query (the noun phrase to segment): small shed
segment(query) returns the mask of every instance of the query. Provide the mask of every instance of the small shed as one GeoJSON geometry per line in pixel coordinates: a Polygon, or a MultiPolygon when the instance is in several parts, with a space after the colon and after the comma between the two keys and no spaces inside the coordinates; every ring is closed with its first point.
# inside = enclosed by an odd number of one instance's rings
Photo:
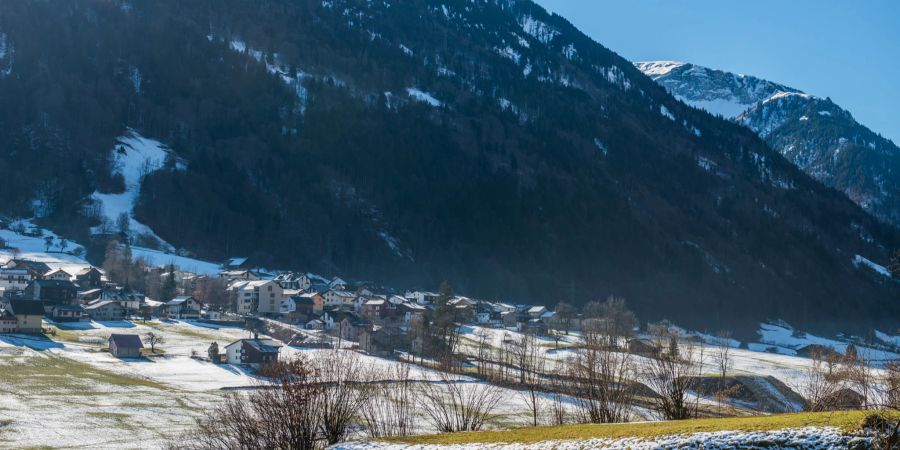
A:
{"type": "Polygon", "coordinates": [[[112,334],[109,339],[109,351],[113,356],[121,358],[137,358],[141,356],[141,350],[143,346],[140,336],[132,334],[112,334]]]}

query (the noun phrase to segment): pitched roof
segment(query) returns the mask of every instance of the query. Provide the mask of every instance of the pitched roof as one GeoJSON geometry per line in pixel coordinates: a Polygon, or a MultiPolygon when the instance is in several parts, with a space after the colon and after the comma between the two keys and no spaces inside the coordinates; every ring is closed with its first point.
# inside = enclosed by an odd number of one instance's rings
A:
{"type": "Polygon", "coordinates": [[[84,306],[84,309],[87,310],[92,311],[109,305],[113,305],[118,307],[123,308],[118,302],[111,300],[104,300],[100,301],[97,301],[84,306]]]}
{"type": "Polygon", "coordinates": [[[131,334],[111,334],[109,339],[115,343],[118,348],[143,348],[143,345],[139,335],[131,334]]]}
{"type": "Polygon", "coordinates": [[[193,298],[192,296],[178,296],[167,302],[166,301],[166,305],[171,306],[175,306],[180,305],[193,298]]]}
{"type": "Polygon", "coordinates": [[[224,264],[227,266],[240,266],[247,262],[248,258],[246,257],[232,257],[224,264]]]}
{"type": "Polygon", "coordinates": [[[84,268],[79,271],[75,274],[76,277],[83,276],[95,271],[99,273],[99,270],[92,266],[90,267],[84,268]]]}
{"type": "Polygon", "coordinates": [[[65,274],[66,278],[71,277],[71,274],[70,274],[64,270],[58,268],[51,271],[44,275],[44,276],[49,277],[58,274],[65,274]]]}
{"type": "Polygon", "coordinates": [[[281,346],[273,340],[269,339],[241,339],[231,343],[226,346],[226,348],[245,343],[252,346],[259,351],[264,353],[273,352],[277,353],[281,346]]]}
{"type": "Polygon", "coordinates": [[[10,300],[9,304],[13,314],[18,315],[42,315],[45,313],[42,301],[26,300],[10,300]]]}

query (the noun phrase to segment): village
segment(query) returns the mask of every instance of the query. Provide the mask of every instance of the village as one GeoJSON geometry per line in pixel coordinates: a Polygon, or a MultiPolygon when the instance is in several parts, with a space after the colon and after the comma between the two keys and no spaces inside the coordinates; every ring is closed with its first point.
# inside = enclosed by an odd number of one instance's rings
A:
{"type": "MultiPolygon", "coordinates": [[[[413,351],[417,344],[409,336],[410,323],[422,319],[427,312],[433,311],[440,294],[426,291],[409,291],[399,294],[390,289],[378,288],[369,283],[350,283],[338,277],[328,279],[311,273],[281,272],[274,274],[255,269],[247,257],[228,259],[217,277],[224,282],[224,292],[218,293],[227,300],[214,306],[204,302],[201,296],[212,277],[180,270],[172,265],[146,270],[157,271],[162,278],[172,277],[171,298],[152,299],[144,294],[110,281],[100,269],[91,265],[73,273],[51,268],[44,262],[12,258],[0,267],[0,333],[44,334],[50,332],[44,322],[67,324],[83,321],[147,320],[153,318],[177,320],[197,320],[213,324],[244,325],[261,323],[256,319],[265,319],[318,333],[321,337],[316,345],[332,345],[343,340],[368,353],[382,355],[413,351]]],[[[505,304],[454,295],[448,301],[458,322],[543,335],[552,332],[562,335],[578,328],[578,318],[572,309],[564,318],[542,306],[505,304]]],[[[256,364],[267,361],[263,341],[244,340],[244,363],[256,364]]],[[[140,345],[140,336],[118,336],[136,345],[140,345]]],[[[120,353],[121,347],[110,341],[112,353],[120,353]]],[[[140,356],[130,349],[120,356],[140,356]]],[[[228,352],[230,364],[236,362],[228,352]]]]}
{"type": "MultiPolygon", "coordinates": [[[[0,372],[6,373],[5,386],[27,410],[64,410],[68,420],[54,424],[49,435],[28,424],[27,415],[0,411],[0,438],[60,447],[87,413],[98,425],[143,436],[133,448],[171,447],[171,440],[195,431],[195,423],[237,398],[229,394],[279,384],[271,370],[299,362],[357,383],[391,383],[385,393],[356,392],[363,414],[347,415],[347,429],[332,444],[342,440],[439,431],[468,431],[554,424],[740,416],[805,411],[865,409],[874,406],[900,355],[896,337],[882,332],[876,342],[853,337],[826,338],[804,333],[782,323],[761,324],[758,341],[738,341],[725,331],[705,333],[684,330],[669,322],[643,323],[628,309],[626,299],[611,297],[576,307],[562,301],[555,306],[512,304],[457,295],[446,281],[433,291],[405,290],[306,272],[265,269],[247,257],[234,257],[217,264],[167,254],[151,261],[146,250],[112,241],[101,266],[84,261],[76,243],[67,251],[59,247],[62,239],[43,230],[0,230],[8,245],[0,253],[0,372]],[[440,421],[440,411],[455,394],[459,403],[480,402],[480,419],[463,427],[440,421]],[[381,413],[392,417],[367,417],[381,405],[407,405],[396,397],[398,382],[403,396],[421,396],[426,403],[381,413]],[[597,378],[620,381],[606,385],[597,398],[583,381],[597,378]],[[841,366],[842,381],[817,386],[821,374],[841,366]],[[156,407],[179,412],[166,417],[165,431],[154,420],[156,407]],[[678,391],[683,408],[673,411],[662,400],[678,391]],[[74,394],[84,397],[78,407],[68,407],[63,399],[74,394]],[[385,428],[395,414],[406,418],[404,424],[385,428]],[[48,397],[47,383],[54,384],[62,398],[48,397]],[[672,359],[678,366],[656,365],[672,359]]],[[[121,439],[87,434],[78,438],[99,448],[119,447],[121,439]]]]}

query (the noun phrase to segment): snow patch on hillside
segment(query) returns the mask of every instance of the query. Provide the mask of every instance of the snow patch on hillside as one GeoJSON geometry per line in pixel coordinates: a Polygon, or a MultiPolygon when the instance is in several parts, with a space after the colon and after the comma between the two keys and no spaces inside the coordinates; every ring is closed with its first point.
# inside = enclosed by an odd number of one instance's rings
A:
{"type": "MultiPolygon", "coordinates": [[[[104,193],[97,191],[92,194],[91,198],[99,208],[98,212],[104,224],[100,226],[92,228],[92,232],[97,233],[108,232],[122,215],[127,216],[129,221],[129,230],[133,236],[148,235],[160,241],[163,247],[171,251],[173,247],[157,236],[150,227],[136,220],[133,215],[133,209],[140,194],[141,183],[144,177],[162,168],[167,158],[173,152],[163,144],[153,139],[145,138],[132,129],[127,134],[118,138],[112,150],[112,154],[114,161],[114,174],[121,174],[124,180],[125,190],[121,193],[104,193]]],[[[184,168],[183,163],[176,163],[176,168],[184,168]]]]}
{"type": "Polygon", "coordinates": [[[74,241],[67,241],[64,251],[60,247],[61,237],[49,230],[41,229],[40,235],[33,236],[24,234],[20,234],[13,230],[17,229],[24,230],[29,233],[38,229],[29,219],[23,219],[12,222],[9,229],[0,229],[0,238],[6,243],[7,249],[0,250],[0,266],[13,258],[27,259],[46,263],[52,269],[61,269],[69,273],[74,274],[84,268],[91,266],[81,256],[76,256],[72,253],[84,254],[85,248],[74,241]],[[48,252],[46,237],[52,238],[52,244],[48,252]]]}
{"type": "Polygon", "coordinates": [[[409,96],[418,101],[423,102],[435,107],[439,107],[443,105],[443,103],[432,95],[426,92],[416,88],[407,88],[407,92],[409,96]]]}
{"type": "Polygon", "coordinates": [[[889,269],[870,260],[860,255],[855,255],[852,260],[854,267],[858,268],[862,266],[866,267],[872,270],[876,273],[890,279],[892,275],[889,269]]]}
{"type": "Polygon", "coordinates": [[[594,145],[602,152],[604,156],[608,154],[608,148],[600,139],[595,137],[593,140],[594,145]]]}
{"type": "Polygon", "coordinates": [[[15,50],[8,42],[8,36],[4,33],[0,32],[0,77],[9,76],[12,72],[13,62],[15,50]]]}
{"type": "Polygon", "coordinates": [[[522,16],[519,20],[520,25],[526,33],[544,44],[547,44],[553,40],[556,36],[560,35],[559,31],[549,25],[530,16],[522,16]]]}
{"type": "Polygon", "coordinates": [[[710,100],[692,100],[679,96],[675,96],[681,101],[696,108],[704,110],[714,115],[719,115],[726,118],[735,118],[752,106],[753,104],[742,103],[734,97],[722,98],[718,98],[710,100]]]}
{"type": "Polygon", "coordinates": [[[660,114],[669,119],[674,121],[675,119],[674,115],[673,115],[665,105],[661,105],[660,108],[660,114]]]}
{"type": "MultiPolygon", "coordinates": [[[[762,323],[758,331],[760,342],[794,350],[800,350],[810,345],[817,345],[829,348],[843,354],[849,345],[848,341],[822,337],[807,333],[798,331],[784,324],[774,324],[762,323]]],[[[857,354],[862,355],[874,362],[892,361],[900,357],[897,353],[857,345],[857,354]]]]}
{"type": "Polygon", "coordinates": [[[152,249],[131,246],[131,250],[133,259],[141,258],[145,259],[151,266],[158,267],[163,267],[172,264],[176,266],[181,270],[199,274],[215,276],[222,270],[221,266],[217,263],[210,262],[152,249]]]}

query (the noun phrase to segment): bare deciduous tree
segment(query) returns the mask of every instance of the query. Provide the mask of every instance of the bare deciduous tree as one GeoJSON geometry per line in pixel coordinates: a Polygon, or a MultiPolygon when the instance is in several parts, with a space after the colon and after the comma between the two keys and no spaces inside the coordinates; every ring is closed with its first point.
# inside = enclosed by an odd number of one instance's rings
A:
{"type": "Polygon", "coordinates": [[[151,347],[151,352],[156,353],[155,348],[157,345],[165,343],[165,340],[163,336],[152,331],[151,331],[146,334],[145,338],[147,342],[151,347]]]}
{"type": "Polygon", "coordinates": [[[202,450],[235,449],[239,450],[280,449],[312,450],[324,447],[320,435],[320,407],[323,385],[317,381],[306,360],[300,358],[271,366],[267,373],[274,386],[255,390],[247,394],[238,393],[229,396],[221,406],[198,422],[197,431],[169,446],[172,448],[202,450]]]}
{"type": "Polygon", "coordinates": [[[585,345],[570,362],[568,374],[575,384],[579,409],[582,415],[582,421],[597,423],[612,423],[629,421],[635,393],[634,386],[636,375],[635,365],[631,355],[626,352],[619,352],[609,345],[609,327],[586,326],[583,331],[585,345]]]}
{"type": "Polygon", "coordinates": [[[653,403],[654,409],[663,417],[668,420],[680,420],[696,417],[699,409],[699,396],[692,401],[689,397],[689,393],[695,390],[697,378],[701,375],[704,357],[704,347],[700,345],[684,345],[680,343],[676,334],[670,334],[670,336],[662,336],[661,344],[668,337],[669,351],[661,353],[655,357],[644,359],[642,366],[643,378],[646,384],[658,394],[653,403]]]}
{"type": "Polygon", "coordinates": [[[727,331],[720,331],[717,335],[715,341],[715,347],[713,350],[712,358],[718,371],[723,378],[726,377],[730,368],[732,363],[731,346],[731,332],[727,331]]]}
{"type": "Polygon", "coordinates": [[[520,374],[519,381],[523,388],[518,393],[528,407],[533,426],[538,426],[544,403],[542,394],[545,389],[544,369],[546,360],[536,339],[533,334],[526,334],[513,341],[513,348],[520,374]]]}
{"type": "Polygon", "coordinates": [[[204,450],[221,449],[317,449],[340,442],[346,438],[350,428],[371,397],[375,380],[371,371],[362,364],[357,354],[349,351],[331,351],[312,358],[300,356],[290,360],[269,365],[263,371],[269,382],[248,393],[229,396],[222,405],[199,422],[197,430],[173,447],[204,450]]]}
{"type": "Polygon", "coordinates": [[[501,398],[501,391],[495,386],[485,383],[476,383],[462,382],[453,379],[451,375],[441,372],[439,382],[427,382],[423,384],[420,393],[421,406],[427,418],[439,432],[477,431],[482,428],[491,415],[501,398]]]}
{"type": "Polygon", "coordinates": [[[346,437],[355,416],[368,401],[372,391],[373,372],[361,363],[359,355],[354,352],[336,350],[313,360],[313,368],[319,382],[325,385],[321,392],[319,409],[321,417],[321,432],[326,442],[330,445],[343,441],[346,437]]]}
{"type": "Polygon", "coordinates": [[[360,412],[368,436],[375,438],[381,438],[395,436],[411,435],[413,423],[413,404],[414,398],[413,385],[410,376],[410,365],[405,363],[385,370],[380,375],[382,383],[381,388],[374,389],[366,404],[360,412]]]}
{"type": "Polygon", "coordinates": [[[832,355],[814,349],[810,355],[811,362],[808,366],[797,390],[805,400],[804,410],[813,412],[833,410],[835,406],[836,395],[842,387],[844,379],[842,370],[835,370],[836,364],[832,355]]]}

